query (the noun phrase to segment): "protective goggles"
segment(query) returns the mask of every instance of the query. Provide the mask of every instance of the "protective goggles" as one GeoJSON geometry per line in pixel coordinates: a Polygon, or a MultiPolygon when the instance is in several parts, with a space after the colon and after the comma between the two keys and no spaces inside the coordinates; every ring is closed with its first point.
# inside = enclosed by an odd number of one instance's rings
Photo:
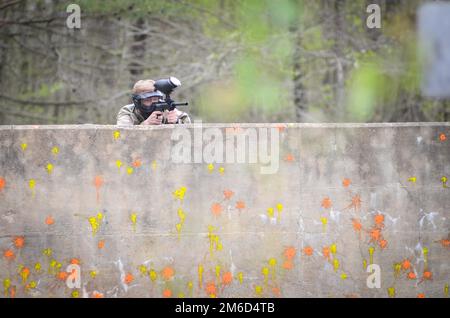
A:
{"type": "Polygon", "coordinates": [[[157,97],[162,98],[164,95],[159,91],[154,91],[152,92],[147,92],[140,94],[135,94],[134,93],[133,98],[140,100],[141,100],[153,97],[157,97]]]}

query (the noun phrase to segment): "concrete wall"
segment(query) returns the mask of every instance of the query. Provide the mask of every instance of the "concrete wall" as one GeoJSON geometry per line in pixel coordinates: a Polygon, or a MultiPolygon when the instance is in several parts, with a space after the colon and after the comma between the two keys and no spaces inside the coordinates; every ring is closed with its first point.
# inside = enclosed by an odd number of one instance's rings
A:
{"type": "Polygon", "coordinates": [[[171,140],[175,131],[173,126],[124,128],[113,126],[0,126],[0,273],[2,297],[344,297],[447,297],[450,280],[450,183],[450,123],[418,123],[413,124],[282,124],[203,125],[203,129],[186,126],[188,134],[192,134],[192,153],[200,151],[199,134],[207,131],[226,140],[251,131],[257,133],[259,146],[265,137],[264,130],[279,143],[279,164],[275,173],[262,174],[260,156],[257,163],[174,163],[174,149],[181,141],[171,140]],[[372,263],[381,266],[381,288],[368,288],[366,268],[372,263]],[[67,267],[71,264],[79,265],[81,272],[81,288],[68,288],[67,267]]]}

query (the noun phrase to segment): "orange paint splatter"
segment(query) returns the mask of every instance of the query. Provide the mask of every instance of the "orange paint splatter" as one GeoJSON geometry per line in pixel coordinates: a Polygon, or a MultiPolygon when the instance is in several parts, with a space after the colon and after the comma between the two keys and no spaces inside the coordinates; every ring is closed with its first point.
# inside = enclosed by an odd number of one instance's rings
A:
{"type": "Polygon", "coordinates": [[[62,281],[66,281],[67,277],[68,277],[68,273],[63,271],[62,271],[57,274],[57,278],[62,281]]]}
{"type": "Polygon", "coordinates": [[[278,297],[281,297],[281,290],[277,287],[273,287],[272,290],[273,294],[278,297]]]}
{"type": "Polygon", "coordinates": [[[132,164],[133,166],[137,168],[141,166],[142,164],[141,160],[139,159],[137,159],[133,161],[132,164]]]}
{"type": "Polygon", "coordinates": [[[100,293],[96,291],[94,291],[92,295],[94,299],[95,298],[104,298],[104,294],[102,293],[100,293]]]}
{"type": "Polygon", "coordinates": [[[329,259],[330,259],[330,248],[328,247],[323,247],[322,251],[324,258],[329,259]]]}
{"type": "Polygon", "coordinates": [[[15,298],[16,294],[16,290],[15,286],[12,286],[10,290],[10,296],[11,298],[15,298]]]}
{"type": "Polygon", "coordinates": [[[291,154],[289,154],[283,159],[288,162],[292,162],[296,160],[295,159],[293,155],[291,154]]]}
{"type": "Polygon", "coordinates": [[[209,295],[214,295],[215,297],[217,290],[214,282],[209,282],[206,286],[206,293],[209,295]]]}
{"type": "Polygon", "coordinates": [[[165,267],[162,271],[162,276],[165,280],[169,280],[172,279],[175,273],[174,269],[170,267],[165,267]]]}
{"type": "Polygon", "coordinates": [[[6,184],[6,183],[5,179],[0,177],[0,191],[2,191],[6,184]]]}
{"type": "Polygon", "coordinates": [[[276,127],[280,133],[281,132],[284,131],[286,127],[283,125],[277,125],[276,127]]]}
{"type": "Polygon", "coordinates": [[[99,190],[101,186],[102,186],[104,182],[102,176],[95,176],[94,180],[94,184],[96,188],[96,194],[97,202],[99,202],[99,190]]]}
{"type": "Polygon", "coordinates": [[[326,208],[330,208],[332,206],[332,202],[330,198],[328,197],[327,197],[323,199],[321,205],[322,207],[326,208]]]}
{"type": "Polygon", "coordinates": [[[307,248],[306,246],[303,250],[303,253],[308,256],[311,256],[313,253],[313,248],[309,246],[307,248]]]}
{"type": "Polygon", "coordinates": [[[406,259],[402,262],[401,266],[403,270],[406,270],[411,268],[411,264],[409,260],[407,259],[406,259]]]}
{"type": "Polygon", "coordinates": [[[425,298],[425,294],[423,293],[419,293],[417,296],[417,298],[425,298]]]}
{"type": "Polygon", "coordinates": [[[231,283],[233,279],[232,273],[230,272],[225,272],[223,275],[222,279],[222,283],[223,285],[227,285],[231,284],[231,283]]]}
{"type": "Polygon", "coordinates": [[[3,255],[4,255],[4,257],[8,260],[13,260],[15,257],[15,253],[11,250],[9,249],[5,251],[3,255]]]}
{"type": "Polygon", "coordinates": [[[245,208],[246,207],[244,202],[242,201],[238,201],[236,204],[236,208],[239,210],[241,210],[245,208]]]}
{"type": "Polygon", "coordinates": [[[361,232],[362,228],[362,225],[359,220],[355,219],[352,219],[352,221],[353,229],[357,232],[361,232]]]}
{"type": "Polygon", "coordinates": [[[450,240],[444,239],[441,240],[436,242],[442,243],[440,244],[444,247],[450,247],[450,240]]]}
{"type": "Polygon", "coordinates": [[[381,237],[381,230],[377,228],[373,228],[375,229],[371,229],[370,232],[369,231],[371,237],[373,241],[379,241],[381,237]]]}
{"type": "Polygon", "coordinates": [[[103,249],[105,245],[105,241],[104,240],[100,240],[98,243],[98,247],[99,249],[103,249]]]}
{"type": "Polygon", "coordinates": [[[384,226],[384,219],[385,219],[383,214],[377,214],[374,218],[375,223],[378,228],[383,228],[384,226]]]}
{"type": "Polygon", "coordinates": [[[382,239],[382,240],[379,241],[379,245],[382,249],[386,248],[387,244],[388,244],[387,240],[382,239]]]}
{"type": "Polygon", "coordinates": [[[439,137],[440,141],[445,141],[447,139],[445,134],[442,133],[442,135],[441,133],[439,137]]]}
{"type": "Polygon", "coordinates": [[[24,247],[25,243],[25,238],[22,236],[19,236],[15,237],[13,241],[15,246],[17,247],[15,248],[19,248],[19,249],[24,247]]]}
{"type": "Polygon", "coordinates": [[[234,192],[230,190],[224,190],[223,192],[225,199],[230,199],[234,194],[234,192]]]}
{"type": "Polygon", "coordinates": [[[70,264],[80,265],[80,263],[79,259],[75,258],[73,258],[70,260],[70,264]]]}
{"type": "Polygon", "coordinates": [[[290,260],[286,260],[283,264],[283,268],[287,270],[291,270],[294,266],[293,262],[290,260]]]}
{"type": "Polygon", "coordinates": [[[409,272],[407,276],[407,278],[411,280],[416,279],[416,274],[413,272],[409,272]]]}
{"type": "Polygon", "coordinates": [[[290,246],[291,247],[287,247],[284,252],[284,256],[289,260],[291,260],[295,257],[296,253],[296,249],[294,247],[290,246]]]}
{"type": "Polygon", "coordinates": [[[49,225],[53,225],[55,221],[54,222],[54,218],[51,216],[47,216],[45,220],[45,224],[49,225]]]}
{"type": "Polygon", "coordinates": [[[351,184],[351,180],[347,178],[343,179],[342,185],[345,187],[347,187],[351,184]]]}
{"type": "Polygon", "coordinates": [[[218,203],[214,203],[211,208],[212,213],[216,216],[220,216],[220,215],[222,211],[222,206],[218,203]]]}
{"type": "Polygon", "coordinates": [[[432,279],[432,272],[428,271],[424,271],[423,275],[423,279],[427,279],[428,280],[432,279]]]}
{"type": "Polygon", "coordinates": [[[128,285],[133,282],[134,278],[134,277],[131,273],[127,273],[124,279],[124,282],[128,285]]]}
{"type": "Polygon", "coordinates": [[[164,298],[168,298],[172,297],[172,291],[169,289],[165,289],[163,292],[163,296],[164,298]]]}

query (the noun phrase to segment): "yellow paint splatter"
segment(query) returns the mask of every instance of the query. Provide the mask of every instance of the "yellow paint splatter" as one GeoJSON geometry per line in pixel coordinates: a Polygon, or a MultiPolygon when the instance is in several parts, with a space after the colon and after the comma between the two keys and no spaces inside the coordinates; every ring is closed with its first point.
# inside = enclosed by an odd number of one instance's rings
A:
{"type": "Polygon", "coordinates": [[[198,266],[198,279],[200,289],[203,283],[203,273],[204,269],[202,265],[200,263],[198,266]]]}
{"type": "Polygon", "coordinates": [[[152,282],[155,282],[157,278],[157,273],[154,269],[150,269],[149,274],[150,278],[152,282]]]}
{"type": "Polygon", "coordinates": [[[337,251],[337,246],[334,242],[334,244],[330,245],[330,251],[333,255],[334,256],[336,255],[337,251]]]}
{"type": "Polygon", "coordinates": [[[73,298],[79,298],[79,291],[76,290],[72,292],[71,295],[73,298]]]}
{"type": "Polygon", "coordinates": [[[221,267],[218,265],[216,265],[215,268],[216,279],[217,279],[219,286],[220,284],[220,277],[221,267]]]}
{"type": "Polygon", "coordinates": [[[388,287],[388,295],[390,298],[394,298],[395,296],[395,289],[394,287],[390,287],[389,289],[388,287]]]}
{"type": "Polygon", "coordinates": [[[180,207],[177,212],[178,212],[179,220],[180,218],[180,223],[183,224],[185,219],[185,214],[184,212],[180,207]]]}
{"type": "Polygon", "coordinates": [[[370,263],[371,264],[373,264],[373,257],[374,251],[374,247],[369,247],[370,263]]]}
{"type": "Polygon", "coordinates": [[[407,179],[409,180],[407,181],[415,183],[417,179],[416,177],[411,177],[407,179]]]}
{"type": "Polygon", "coordinates": [[[180,233],[182,228],[182,224],[181,223],[177,223],[176,225],[176,229],[178,233],[179,235],[180,233]]]}
{"type": "Polygon", "coordinates": [[[118,160],[116,160],[116,165],[120,171],[121,166],[123,165],[122,161],[118,160]]]}
{"type": "Polygon", "coordinates": [[[40,272],[40,271],[42,267],[40,263],[36,263],[34,267],[34,268],[36,272],[40,272]]]}
{"type": "Polygon", "coordinates": [[[139,270],[142,276],[146,276],[147,274],[147,269],[145,265],[140,265],[139,268],[139,270]]]}
{"type": "Polygon", "coordinates": [[[43,255],[50,257],[52,254],[52,249],[48,248],[46,250],[45,248],[42,252],[43,255]]]}
{"type": "Polygon", "coordinates": [[[53,147],[51,151],[53,154],[53,155],[57,155],[59,152],[59,148],[55,146],[56,147],[53,147]]]}
{"type": "Polygon", "coordinates": [[[342,273],[340,277],[341,277],[342,280],[346,280],[347,278],[347,274],[343,273],[342,273]]]}
{"type": "Polygon", "coordinates": [[[119,137],[120,139],[120,132],[116,130],[116,131],[113,132],[113,136],[116,141],[119,137]]]}
{"type": "Polygon", "coordinates": [[[210,173],[214,170],[214,166],[211,162],[207,167],[207,168],[210,173]]]}
{"type": "Polygon", "coordinates": [[[441,179],[442,184],[443,188],[448,188],[447,183],[448,180],[446,176],[443,176],[441,179]]]}
{"type": "Polygon", "coordinates": [[[51,174],[53,170],[54,166],[50,163],[48,165],[47,163],[46,169],[49,174],[51,174]]]}
{"type": "Polygon", "coordinates": [[[180,292],[178,295],[178,298],[185,298],[185,297],[184,293],[180,292]]]}
{"type": "Polygon", "coordinates": [[[175,199],[180,199],[178,200],[183,201],[185,193],[186,193],[187,188],[183,186],[178,189],[176,189],[173,193],[173,195],[175,199]]]}
{"type": "Polygon", "coordinates": [[[273,218],[274,216],[274,210],[273,208],[269,208],[267,209],[267,213],[269,217],[269,218],[273,218]]]}
{"type": "Polygon", "coordinates": [[[49,274],[56,274],[56,269],[57,261],[53,259],[53,260],[50,261],[49,266],[49,271],[48,269],[49,274]]]}
{"type": "Polygon", "coordinates": [[[402,268],[401,263],[394,263],[394,276],[396,276],[396,277],[400,275],[401,269],[402,268]]]}
{"type": "Polygon", "coordinates": [[[365,259],[363,259],[363,269],[366,270],[367,266],[367,260],[365,259]]]}
{"type": "Polygon", "coordinates": [[[447,283],[444,287],[444,293],[445,297],[448,297],[449,295],[449,286],[447,283]]]}
{"type": "Polygon", "coordinates": [[[326,231],[328,220],[326,217],[321,217],[321,221],[323,225],[323,232],[327,232],[326,231]]]}
{"type": "Polygon", "coordinates": [[[9,293],[9,289],[11,286],[11,282],[9,278],[5,278],[7,279],[4,279],[3,283],[4,289],[4,293],[6,297],[7,297],[9,293]]]}
{"type": "Polygon", "coordinates": [[[136,213],[132,213],[130,216],[130,219],[132,223],[133,231],[136,231],[137,218],[137,214],[136,213]]]}
{"type": "Polygon", "coordinates": [[[21,145],[22,151],[25,151],[27,148],[27,144],[26,143],[22,143],[21,145]]]}
{"type": "Polygon", "coordinates": [[[424,247],[422,250],[424,257],[424,267],[425,271],[427,269],[428,261],[428,250],[429,252],[428,248],[424,247]]]}
{"type": "Polygon", "coordinates": [[[283,210],[283,205],[280,203],[279,202],[276,206],[277,212],[278,212],[277,216],[277,220],[279,223],[281,216],[281,214],[283,210]]]}
{"type": "Polygon", "coordinates": [[[193,290],[193,283],[194,282],[190,281],[188,283],[188,289],[190,297],[192,298],[193,290]]]}
{"type": "Polygon", "coordinates": [[[238,274],[238,279],[240,284],[244,283],[243,282],[243,274],[244,273],[240,272],[238,274]]]}
{"type": "Polygon", "coordinates": [[[31,281],[26,287],[26,289],[35,289],[37,286],[37,282],[35,281],[31,281]]]}
{"type": "Polygon", "coordinates": [[[153,170],[156,170],[157,166],[157,164],[156,160],[153,160],[151,165],[153,170]]]}
{"type": "Polygon", "coordinates": [[[225,171],[225,168],[223,167],[219,167],[219,169],[218,169],[220,174],[223,175],[225,171]]]}
{"type": "Polygon", "coordinates": [[[128,167],[127,169],[127,173],[130,175],[133,173],[134,169],[132,167],[128,167]]]}
{"type": "Polygon", "coordinates": [[[338,271],[340,265],[338,259],[334,259],[333,262],[334,271],[337,272],[337,269],[338,271]]]}
{"type": "Polygon", "coordinates": [[[264,277],[264,284],[267,285],[268,283],[269,268],[267,267],[263,267],[262,269],[262,273],[264,277]]]}
{"type": "Polygon", "coordinates": [[[34,199],[35,195],[35,189],[36,183],[35,179],[30,179],[29,182],[29,188],[30,188],[32,192],[32,196],[34,199]]]}
{"type": "Polygon", "coordinates": [[[100,212],[96,215],[98,216],[89,217],[89,219],[88,220],[92,228],[93,236],[95,236],[98,230],[100,225],[103,218],[102,212],[101,214],[100,212]]]}
{"type": "Polygon", "coordinates": [[[271,270],[272,275],[272,279],[275,280],[275,274],[276,276],[275,270],[277,262],[278,261],[274,258],[270,258],[268,262],[269,265],[271,270]]]}
{"type": "Polygon", "coordinates": [[[262,294],[262,290],[263,292],[262,286],[255,286],[255,292],[257,296],[261,296],[262,294]]]}
{"type": "Polygon", "coordinates": [[[22,283],[25,283],[27,280],[29,276],[30,272],[29,268],[25,267],[23,267],[20,271],[20,275],[22,278],[22,283]]]}

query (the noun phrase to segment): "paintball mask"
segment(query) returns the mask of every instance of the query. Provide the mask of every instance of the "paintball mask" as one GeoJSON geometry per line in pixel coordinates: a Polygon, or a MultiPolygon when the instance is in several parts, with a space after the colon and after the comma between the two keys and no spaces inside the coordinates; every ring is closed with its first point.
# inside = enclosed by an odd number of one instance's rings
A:
{"type": "Polygon", "coordinates": [[[152,103],[152,104],[148,106],[144,105],[142,101],[145,99],[153,97],[158,97],[160,101],[163,97],[163,95],[160,91],[156,90],[155,91],[142,93],[140,94],[133,94],[132,97],[133,102],[136,108],[140,111],[142,115],[146,118],[155,110],[155,103],[152,103]]]}

